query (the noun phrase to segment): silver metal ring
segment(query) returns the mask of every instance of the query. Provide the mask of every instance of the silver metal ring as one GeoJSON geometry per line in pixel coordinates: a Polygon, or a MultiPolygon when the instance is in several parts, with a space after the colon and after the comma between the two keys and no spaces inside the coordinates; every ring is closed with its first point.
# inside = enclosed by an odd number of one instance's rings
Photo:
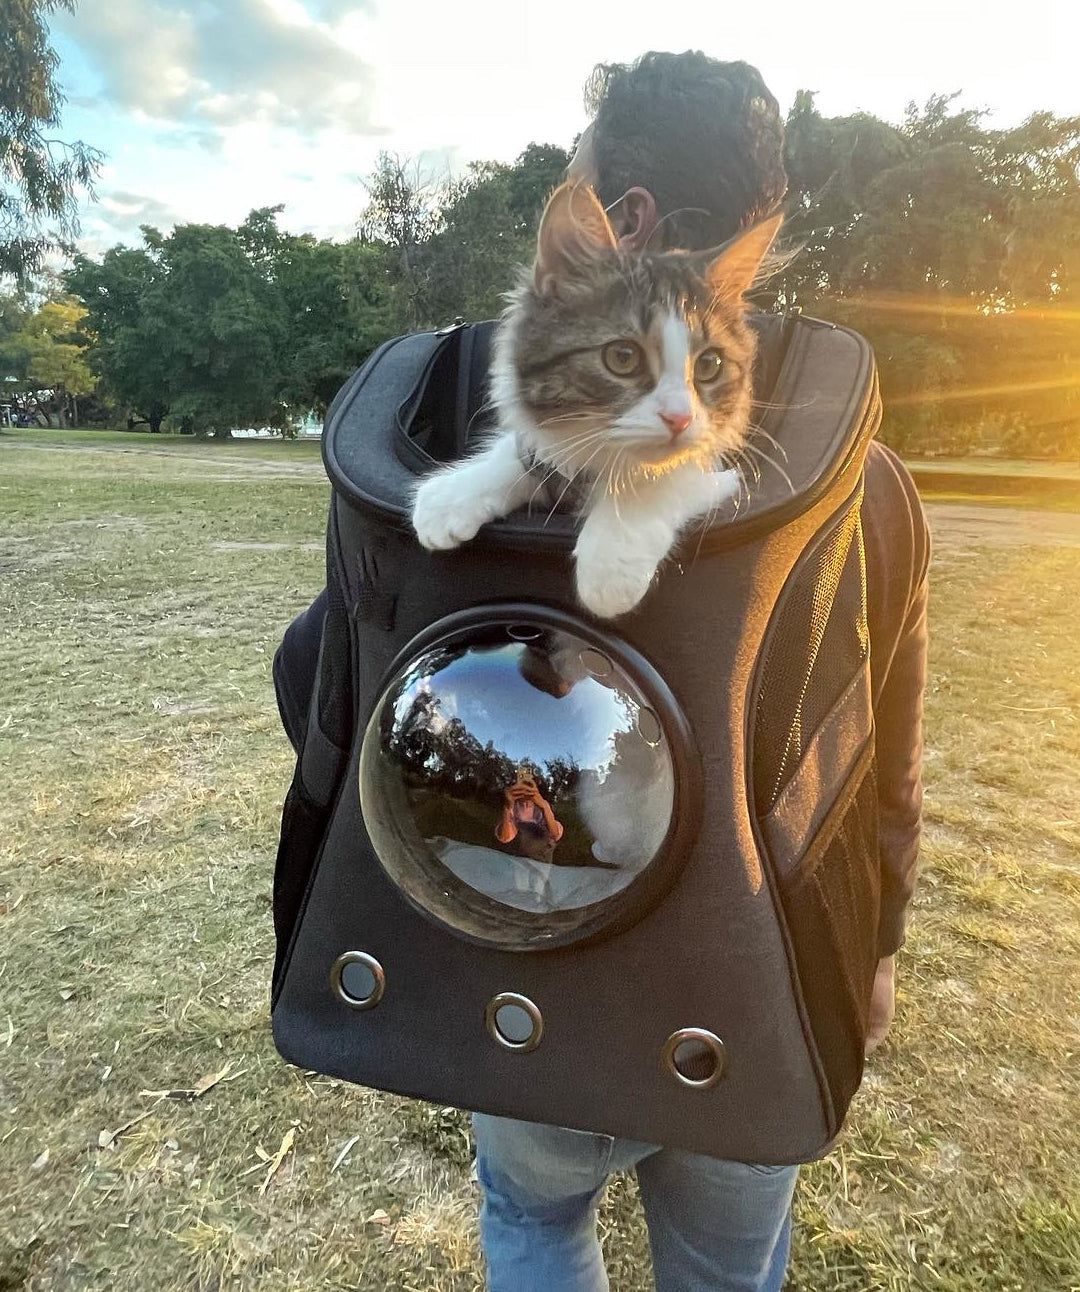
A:
{"type": "Polygon", "coordinates": [[[726,1054],[724,1045],[720,1038],[708,1030],[699,1028],[684,1028],[676,1031],[665,1042],[661,1055],[661,1065],[664,1070],[674,1076],[679,1083],[689,1088],[704,1089],[711,1087],[723,1076],[726,1064],[726,1054]],[[697,1042],[705,1046],[713,1061],[712,1071],[705,1077],[698,1079],[684,1075],[677,1066],[675,1057],[678,1047],[688,1041],[697,1042]]]}
{"type": "Polygon", "coordinates": [[[519,1053],[527,1053],[536,1049],[540,1042],[543,1031],[543,1021],[539,1008],[528,997],[512,992],[502,992],[494,996],[488,1003],[485,1010],[485,1023],[488,1031],[494,1041],[502,1048],[519,1053]],[[524,1011],[532,1022],[533,1029],[529,1037],[522,1041],[511,1040],[500,1031],[497,1020],[498,1011],[505,1006],[514,1006],[524,1011]]]}
{"type": "Polygon", "coordinates": [[[386,983],[385,973],[380,963],[371,955],[357,951],[349,951],[338,957],[330,970],[330,981],[332,989],[341,1001],[352,1009],[365,1010],[375,1007],[383,997],[386,983]],[[372,975],[374,982],[373,990],[367,997],[358,998],[350,994],[345,988],[342,975],[345,968],[351,964],[359,964],[366,968],[372,975]]]}

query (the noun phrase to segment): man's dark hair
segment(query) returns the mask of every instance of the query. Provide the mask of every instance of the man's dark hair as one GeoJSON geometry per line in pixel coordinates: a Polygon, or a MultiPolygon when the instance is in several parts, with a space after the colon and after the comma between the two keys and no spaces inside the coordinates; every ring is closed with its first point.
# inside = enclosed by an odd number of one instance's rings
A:
{"type": "Polygon", "coordinates": [[[597,191],[605,207],[614,203],[630,188],[638,185],[651,191],[663,220],[666,245],[700,248],[716,245],[775,211],[788,187],[783,162],[783,125],[778,105],[756,68],[744,62],[721,62],[695,50],[682,53],[648,52],[630,64],[598,64],[586,85],[586,107],[595,117],[592,147],[597,191]]]}

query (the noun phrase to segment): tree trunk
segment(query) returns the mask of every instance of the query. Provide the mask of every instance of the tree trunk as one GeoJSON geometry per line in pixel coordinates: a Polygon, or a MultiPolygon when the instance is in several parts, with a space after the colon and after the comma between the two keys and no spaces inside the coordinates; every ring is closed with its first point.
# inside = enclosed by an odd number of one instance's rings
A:
{"type": "Polygon", "coordinates": [[[58,428],[64,429],[68,426],[67,417],[67,400],[65,387],[61,384],[54,389],[54,401],[56,405],[58,428]]]}

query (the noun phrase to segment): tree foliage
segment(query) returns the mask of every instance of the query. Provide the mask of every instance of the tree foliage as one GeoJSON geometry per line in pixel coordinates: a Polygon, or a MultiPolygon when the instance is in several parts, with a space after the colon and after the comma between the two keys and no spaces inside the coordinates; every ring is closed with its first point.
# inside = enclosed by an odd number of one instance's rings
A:
{"type": "Polygon", "coordinates": [[[157,430],[166,416],[181,429],[217,436],[241,427],[264,426],[289,432],[298,416],[324,409],[349,372],[391,329],[384,251],[354,242],[341,244],[283,233],[277,228],[278,207],[254,210],[240,226],[179,225],[169,236],[146,226],[143,248],[113,247],[99,262],[81,255],[66,276],[67,287],[83,301],[98,340],[92,361],[108,392],[157,430]]]}
{"type": "MultiPolygon", "coordinates": [[[[948,95],[935,96],[895,125],[864,113],[824,118],[810,93],[799,92],[787,124],[787,164],[791,180],[787,236],[797,253],[758,298],[762,308],[798,308],[856,327],[875,343],[887,412],[884,436],[901,448],[923,451],[989,451],[1080,456],[1080,119],[1037,113],[1017,126],[998,129],[948,95]]],[[[564,171],[568,154],[557,146],[532,144],[511,164],[480,161],[455,178],[437,182],[408,160],[383,154],[367,186],[368,203],[355,238],[339,243],[280,231],[275,207],[253,212],[239,228],[182,225],[166,237],[147,229],[142,248],[113,248],[99,262],[78,257],[66,284],[85,304],[97,342],[91,361],[111,395],[157,425],[163,415],[206,433],[253,425],[283,426],[312,409],[323,410],[350,370],[378,343],[394,333],[498,314],[519,266],[530,261],[542,202],[564,171]]]]}
{"type": "Polygon", "coordinates": [[[547,195],[559,181],[570,159],[565,151],[554,146],[531,144],[512,165],[474,162],[463,177],[447,186],[438,225],[416,259],[419,281],[417,296],[420,318],[429,325],[448,321],[459,315],[471,318],[491,317],[501,310],[503,294],[513,285],[517,267],[531,259],[539,218],[547,195]]]}
{"type": "Polygon", "coordinates": [[[876,346],[887,413],[885,435],[900,447],[925,451],[995,450],[1080,456],[1080,332],[1074,308],[1080,285],[1080,119],[1037,113],[1015,128],[988,128],[981,112],[956,107],[955,96],[935,95],[922,108],[912,104],[898,127],[861,113],[841,118],[822,118],[809,93],[801,92],[789,114],[787,140],[792,209],[788,227],[800,252],[774,285],[777,302],[804,308],[862,330],[876,346]]]}
{"type": "Polygon", "coordinates": [[[0,373],[5,379],[5,386],[12,394],[28,396],[40,407],[46,396],[61,426],[67,424],[69,409],[77,412],[77,398],[94,390],[95,378],[86,357],[94,339],[83,330],[86,311],[80,303],[71,299],[47,300],[35,310],[20,305],[13,296],[3,310],[4,318],[17,325],[0,330],[0,373]]]}
{"type": "Polygon", "coordinates": [[[102,155],[80,142],[66,143],[52,137],[50,131],[58,125],[63,99],[55,79],[58,57],[49,42],[46,15],[59,8],[72,11],[75,0],[2,0],[0,7],[0,276],[10,275],[21,281],[38,269],[47,250],[66,245],[78,233],[77,200],[79,191],[91,189],[102,155]]]}

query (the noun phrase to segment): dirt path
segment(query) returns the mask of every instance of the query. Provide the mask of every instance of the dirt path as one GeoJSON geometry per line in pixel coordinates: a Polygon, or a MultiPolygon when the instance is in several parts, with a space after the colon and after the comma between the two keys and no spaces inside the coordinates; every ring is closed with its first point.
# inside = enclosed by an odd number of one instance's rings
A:
{"type": "Polygon", "coordinates": [[[951,551],[965,548],[1030,546],[1080,548],[1080,514],[984,505],[926,502],[926,509],[934,538],[951,551]]]}

